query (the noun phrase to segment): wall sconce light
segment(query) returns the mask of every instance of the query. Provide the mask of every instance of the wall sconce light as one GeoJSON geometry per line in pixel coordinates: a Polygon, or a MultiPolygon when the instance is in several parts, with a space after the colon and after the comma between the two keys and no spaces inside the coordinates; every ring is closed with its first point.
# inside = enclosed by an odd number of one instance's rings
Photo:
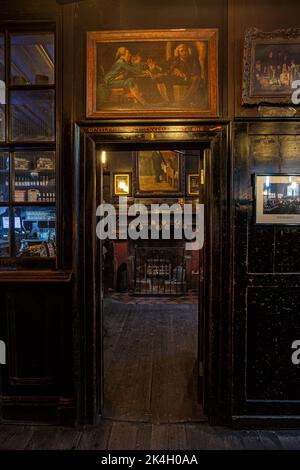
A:
{"type": "Polygon", "coordinates": [[[101,162],[103,166],[105,166],[107,162],[107,155],[105,150],[102,150],[101,153],[101,162]]]}

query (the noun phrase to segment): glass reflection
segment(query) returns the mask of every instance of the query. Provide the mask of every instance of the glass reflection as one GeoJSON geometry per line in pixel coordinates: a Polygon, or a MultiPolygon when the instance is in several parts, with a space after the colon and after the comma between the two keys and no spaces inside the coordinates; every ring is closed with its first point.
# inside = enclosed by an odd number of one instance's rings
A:
{"type": "Polygon", "coordinates": [[[25,142],[26,141],[54,141],[55,131],[54,90],[30,91],[21,91],[13,91],[11,96],[12,108],[12,140],[25,142]]]}
{"type": "Polygon", "coordinates": [[[0,34],[0,141],[4,141],[5,139],[5,111],[6,97],[5,74],[5,61],[4,36],[0,34]]]}
{"type": "Polygon", "coordinates": [[[23,257],[54,257],[56,254],[56,212],[54,207],[43,207],[29,206],[27,207],[19,207],[14,209],[15,249],[16,256],[23,257]]]}
{"type": "Polygon", "coordinates": [[[9,255],[9,211],[8,207],[0,207],[0,257],[8,257],[9,255]]]}
{"type": "Polygon", "coordinates": [[[0,34],[0,80],[4,80],[5,78],[5,60],[4,35],[2,34],[0,34]]]}
{"type": "Polygon", "coordinates": [[[32,151],[30,152],[19,152],[15,153],[14,160],[15,175],[14,182],[14,200],[17,202],[55,202],[55,152],[39,151],[32,151]]]}
{"type": "Polygon", "coordinates": [[[0,152],[0,202],[8,202],[9,198],[9,154],[7,153],[0,152]]]}
{"type": "Polygon", "coordinates": [[[12,85],[27,85],[31,84],[38,85],[48,85],[54,84],[55,57],[54,48],[54,34],[50,33],[43,34],[11,34],[11,81],[12,85]]]}

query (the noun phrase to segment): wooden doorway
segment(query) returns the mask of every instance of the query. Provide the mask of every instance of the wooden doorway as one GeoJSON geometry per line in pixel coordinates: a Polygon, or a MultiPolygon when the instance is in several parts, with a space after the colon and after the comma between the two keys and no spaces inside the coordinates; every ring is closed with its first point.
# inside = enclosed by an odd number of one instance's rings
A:
{"type": "MultiPolygon", "coordinates": [[[[186,239],[177,240],[172,237],[173,220],[170,216],[171,231],[169,239],[163,239],[161,232],[159,239],[151,239],[151,227],[147,232],[147,239],[121,239],[119,230],[125,231],[133,220],[129,217],[125,227],[115,227],[118,233],[116,240],[106,240],[103,244],[104,282],[102,286],[104,291],[103,314],[103,387],[104,395],[102,417],[116,420],[139,421],[151,423],[192,422],[205,420],[202,405],[199,399],[203,394],[203,383],[198,376],[203,370],[203,353],[200,367],[198,353],[204,349],[203,318],[203,301],[199,299],[199,274],[204,275],[202,250],[190,251],[186,247],[186,239]]],[[[118,216],[119,202],[117,195],[120,191],[115,186],[115,175],[132,183],[126,187],[130,204],[142,204],[150,216],[152,204],[165,204],[168,208],[175,204],[182,208],[183,203],[193,206],[200,202],[205,205],[204,178],[204,153],[203,144],[192,145],[169,142],[153,148],[149,143],[141,152],[139,144],[134,144],[129,150],[122,150],[122,144],[106,152],[105,146],[98,148],[101,155],[105,150],[106,160],[102,167],[102,192],[104,202],[112,204],[118,216]],[[138,169],[135,164],[139,152],[143,157],[147,175],[145,179],[150,188],[155,187],[154,191],[145,195],[139,194],[138,169]],[[172,172],[176,175],[177,164],[180,171],[176,181],[178,193],[160,195],[158,187],[171,187],[173,181],[167,177],[172,172]],[[158,155],[161,166],[157,170],[160,177],[156,177],[153,167],[153,154],[158,155]],[[169,158],[175,159],[175,165],[168,167],[169,158]],[[133,174],[125,173],[133,170],[133,174]]],[[[195,230],[196,218],[194,213],[193,220],[193,230],[195,230]]]]}
{"type": "Polygon", "coordinates": [[[103,343],[101,334],[103,317],[99,300],[101,296],[101,278],[97,260],[100,260],[100,247],[95,233],[96,223],[96,201],[101,200],[101,180],[99,158],[97,154],[97,146],[113,149],[117,146],[125,149],[137,144],[152,147],[169,146],[172,142],[178,145],[204,146],[208,149],[206,171],[208,182],[205,189],[207,196],[205,240],[206,248],[204,283],[204,339],[206,352],[202,367],[205,372],[205,381],[200,396],[204,396],[205,412],[211,422],[225,423],[229,412],[230,396],[230,343],[229,300],[230,280],[227,275],[230,256],[228,240],[230,217],[228,201],[229,195],[227,149],[227,125],[209,125],[146,127],[141,126],[129,127],[122,126],[110,127],[96,126],[92,127],[84,126],[77,127],[77,164],[76,199],[77,221],[83,220],[83,224],[78,223],[76,230],[76,287],[74,292],[77,314],[74,343],[80,351],[76,363],[78,390],[78,420],[83,423],[95,423],[103,411],[103,343]]]}

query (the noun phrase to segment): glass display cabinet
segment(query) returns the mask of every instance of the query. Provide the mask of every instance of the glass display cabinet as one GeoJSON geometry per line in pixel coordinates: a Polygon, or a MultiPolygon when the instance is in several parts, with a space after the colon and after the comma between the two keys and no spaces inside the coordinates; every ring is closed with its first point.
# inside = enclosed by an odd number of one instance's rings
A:
{"type": "Polygon", "coordinates": [[[56,101],[55,38],[54,31],[17,31],[8,29],[0,33],[0,266],[21,265],[28,258],[33,259],[56,259],[56,135],[55,131],[56,101]]]}

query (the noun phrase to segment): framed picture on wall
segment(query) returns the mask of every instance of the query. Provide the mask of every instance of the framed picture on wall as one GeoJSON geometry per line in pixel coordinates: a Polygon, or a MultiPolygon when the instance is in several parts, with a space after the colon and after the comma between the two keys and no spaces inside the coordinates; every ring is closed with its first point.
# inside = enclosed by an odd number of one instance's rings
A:
{"type": "Polygon", "coordinates": [[[87,37],[87,117],[91,118],[136,117],[192,116],[201,117],[218,117],[218,29],[181,29],[179,30],[144,30],[88,32],[87,37]]]}
{"type": "Polygon", "coordinates": [[[199,173],[189,173],[191,174],[187,174],[187,187],[188,191],[187,192],[188,196],[199,195],[200,185],[200,177],[199,173]]]}
{"type": "Polygon", "coordinates": [[[127,196],[131,194],[131,175],[128,173],[116,173],[112,176],[114,177],[113,183],[114,181],[113,188],[113,194],[119,196],[123,195],[127,196]]]}
{"type": "Polygon", "coordinates": [[[136,153],[136,170],[137,194],[152,195],[180,195],[182,192],[182,170],[184,155],[182,152],[171,150],[143,150],[136,153]]]}
{"type": "Polygon", "coordinates": [[[290,225],[300,224],[300,175],[285,175],[255,175],[256,209],[256,224],[279,224],[290,225]]]}
{"type": "Polygon", "coordinates": [[[255,28],[251,28],[246,33],[245,39],[244,56],[243,98],[243,104],[259,104],[263,103],[280,104],[292,104],[292,95],[295,90],[292,86],[293,81],[300,79],[300,29],[294,29],[280,30],[272,32],[264,32],[255,28]]]}

